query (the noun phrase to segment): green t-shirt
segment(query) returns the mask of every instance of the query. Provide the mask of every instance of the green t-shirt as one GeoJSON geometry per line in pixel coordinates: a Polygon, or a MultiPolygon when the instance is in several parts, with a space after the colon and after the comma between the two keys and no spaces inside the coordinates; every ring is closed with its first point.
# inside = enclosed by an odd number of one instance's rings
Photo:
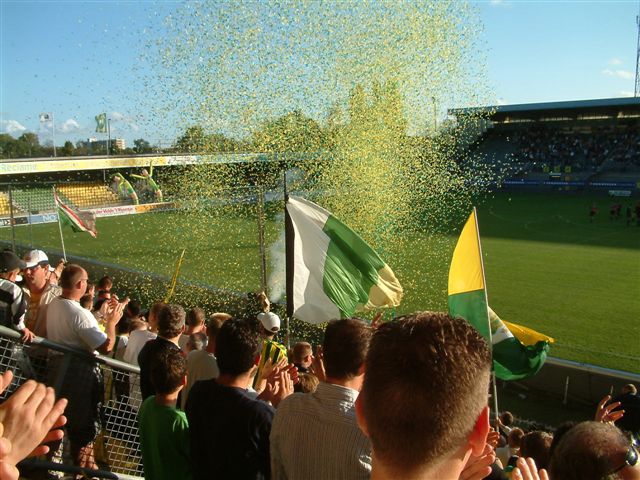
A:
{"type": "Polygon", "coordinates": [[[175,408],[158,404],[155,400],[155,396],[151,396],[144,401],[140,408],[138,415],[140,440],[143,460],[144,474],[146,480],[190,480],[192,477],[190,465],[189,430],[187,418],[184,412],[175,408]]]}

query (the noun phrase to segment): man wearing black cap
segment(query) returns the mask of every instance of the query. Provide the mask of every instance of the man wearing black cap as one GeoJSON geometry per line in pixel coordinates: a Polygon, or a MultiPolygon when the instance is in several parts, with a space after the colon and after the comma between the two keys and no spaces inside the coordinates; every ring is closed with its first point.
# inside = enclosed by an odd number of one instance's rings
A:
{"type": "Polygon", "coordinates": [[[22,341],[29,342],[34,338],[34,334],[30,330],[26,328],[24,321],[28,303],[24,297],[22,289],[14,283],[19,272],[25,268],[26,264],[10,250],[3,250],[0,254],[0,325],[12,328],[22,333],[22,341]]]}

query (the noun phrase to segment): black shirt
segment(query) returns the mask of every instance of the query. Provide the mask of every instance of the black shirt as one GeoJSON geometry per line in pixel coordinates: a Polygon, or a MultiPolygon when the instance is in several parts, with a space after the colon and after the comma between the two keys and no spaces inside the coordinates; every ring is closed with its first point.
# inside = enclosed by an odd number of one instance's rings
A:
{"type": "Polygon", "coordinates": [[[180,350],[180,348],[172,342],[161,337],[156,337],[158,338],[149,341],[145,344],[139,353],[138,358],[138,362],[140,369],[140,388],[143,400],[150,396],[155,395],[156,391],[151,381],[151,368],[154,362],[154,359],[157,354],[164,349],[171,348],[178,350],[180,350]]]}
{"type": "Polygon", "coordinates": [[[269,436],[275,410],[267,403],[251,398],[244,389],[219,385],[215,380],[197,381],[190,391],[185,411],[189,422],[191,455],[194,480],[215,478],[260,479],[270,479],[270,463],[269,436]]]}

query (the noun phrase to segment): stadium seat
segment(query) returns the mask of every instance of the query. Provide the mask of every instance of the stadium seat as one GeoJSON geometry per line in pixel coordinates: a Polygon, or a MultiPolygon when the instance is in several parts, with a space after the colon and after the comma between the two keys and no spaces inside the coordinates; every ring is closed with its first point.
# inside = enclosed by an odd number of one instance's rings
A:
{"type": "Polygon", "coordinates": [[[77,206],[81,208],[88,208],[102,206],[108,206],[119,205],[121,202],[117,195],[110,190],[106,185],[97,183],[80,183],[76,184],[66,184],[56,186],[57,190],[65,197],[77,206]]]}

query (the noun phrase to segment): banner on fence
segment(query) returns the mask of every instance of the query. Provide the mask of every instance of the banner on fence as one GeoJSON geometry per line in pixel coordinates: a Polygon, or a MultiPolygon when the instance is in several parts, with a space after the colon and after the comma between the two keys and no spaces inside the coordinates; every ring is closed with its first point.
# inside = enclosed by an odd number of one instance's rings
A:
{"type": "MultiPolygon", "coordinates": [[[[129,205],[97,208],[86,210],[95,214],[96,217],[108,217],[148,213],[152,212],[167,211],[175,210],[176,206],[175,202],[167,202],[165,203],[157,203],[138,205],[129,205]]],[[[9,227],[12,225],[34,225],[46,223],[53,223],[58,221],[57,213],[46,213],[44,214],[24,215],[18,216],[13,218],[13,223],[10,217],[0,218],[0,228],[9,227]]]]}

